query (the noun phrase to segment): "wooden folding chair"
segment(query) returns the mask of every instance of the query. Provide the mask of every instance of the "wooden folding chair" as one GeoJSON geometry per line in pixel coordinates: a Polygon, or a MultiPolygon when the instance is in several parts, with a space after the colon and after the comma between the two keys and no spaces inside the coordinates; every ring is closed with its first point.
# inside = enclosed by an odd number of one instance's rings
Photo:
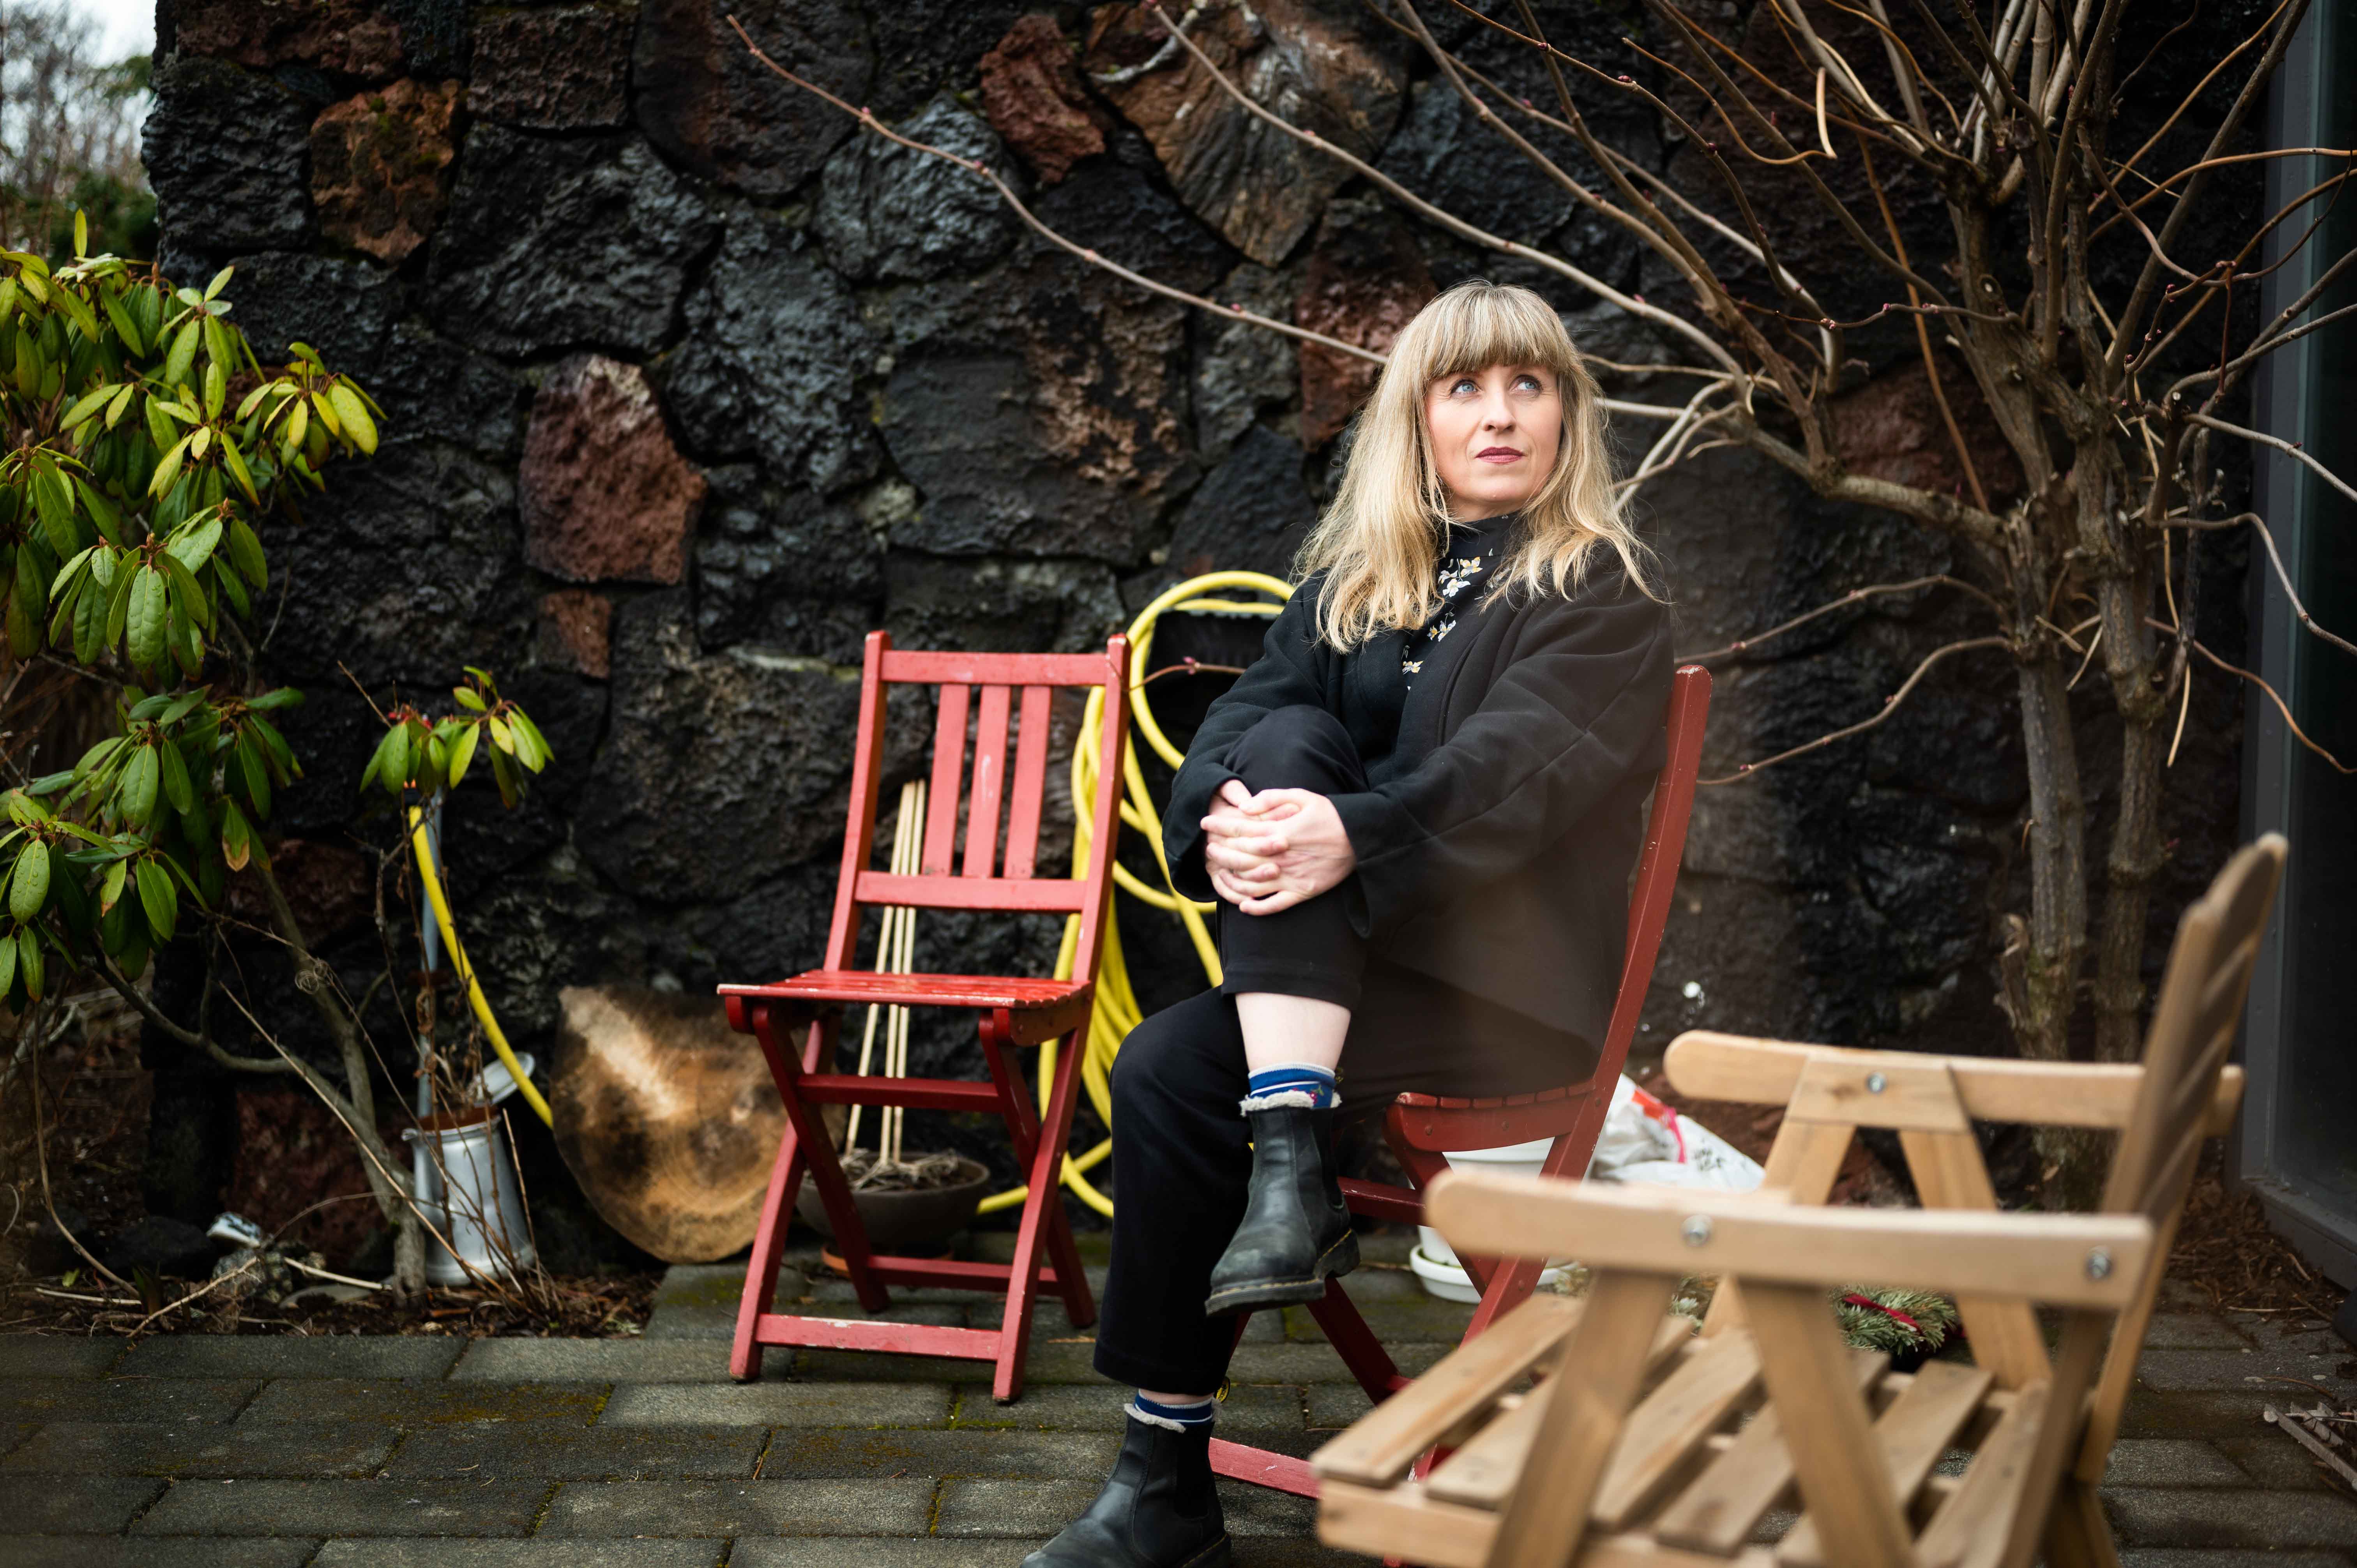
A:
{"type": "MultiPolygon", "coordinates": [[[[1632,888],[1623,967],[1614,1008],[1595,1069],[1585,1080],[1564,1088],[1507,1098],[1459,1099],[1409,1093],[1400,1095],[1385,1115],[1385,1139],[1417,1188],[1346,1178],[1340,1184],[1354,1214],[1415,1225],[1423,1220],[1422,1188],[1449,1168],[1444,1154],[1553,1139],[1542,1171],[1545,1176],[1579,1178],[1590,1162],[1641,1015],[1674,894],[1693,800],[1711,690],[1711,675],[1699,665],[1676,670],[1665,712],[1666,757],[1656,782],[1632,888]]],[[[1337,1280],[1329,1282],[1326,1295],[1308,1308],[1366,1393],[1379,1402],[1408,1383],[1337,1280]]],[[[1500,1260],[1460,1251],[1459,1260],[1482,1294],[1465,1337],[1469,1341],[1530,1296],[1545,1265],[1543,1258],[1500,1260]]],[[[1296,1457],[1217,1439],[1211,1444],[1213,1466],[1219,1474],[1303,1496],[1317,1497],[1319,1486],[1308,1463],[1296,1457]]],[[[1249,1317],[1238,1315],[1239,1339],[1249,1317]]]]}
{"type": "Polygon", "coordinates": [[[1037,1292],[1054,1289],[1076,1328],[1094,1321],[1095,1308],[1060,1198],[1060,1186],[1110,886],[1128,713],[1127,639],[1114,636],[1100,655],[1029,655],[893,650],[888,632],[866,638],[845,843],[824,967],[772,983],[720,985],[731,1026],[759,1040],[789,1117],[750,1256],[730,1366],[737,1379],[757,1377],[765,1346],[812,1346],[993,1360],[995,1399],[1017,1397],[1037,1292]],[[1029,1180],[1009,1264],[880,1255],[872,1251],[818,1108],[829,1102],[998,1113],[1029,1180]],[[873,906],[1077,914],[1080,925],[1071,980],[869,972],[853,968],[864,908],[873,906]],[[770,1311],[787,1228],[803,1176],[814,1182],[858,1302],[872,1313],[888,1305],[888,1283],[1005,1291],[1007,1301],[997,1330],[801,1316],[770,1311]],[[975,1012],[990,1081],[847,1075],[834,1070],[841,1010],[849,1004],[966,1008],[975,1012]],[[1049,755],[1051,695],[1055,687],[1102,687],[1103,710],[1087,867],[1075,878],[1035,875],[1049,755]],[[939,686],[931,771],[918,875],[891,875],[872,868],[889,685],[939,686]],[[1008,1049],[1063,1039],[1046,1107],[1038,1111],[1008,1049]],[[971,712],[974,758],[957,857],[971,712]]]}
{"type": "Polygon", "coordinates": [[[1913,1057],[1688,1036],[1673,1080],[1697,1092],[1768,1101],[1777,1081],[1789,1096],[1786,1188],[1738,1197],[1456,1175],[1436,1183],[1429,1208],[1452,1244],[1534,1257],[1569,1252],[1591,1266],[1585,1299],[1534,1299],[1319,1450],[1322,1540],[1448,1568],[1645,1564],[1647,1568],[2023,1568],[2041,1548],[2052,1568],[2117,1568],[2096,1492],[2201,1142],[2230,1114],[2239,1083],[2224,1062],[2282,865],[2284,841],[2272,835],[2240,853],[2181,921],[2141,1066],[2104,1067],[1913,1057]],[[1972,1117],[2122,1129],[2100,1215],[1998,1214],[1968,1123],[1972,1117]],[[1958,1297],[1979,1365],[1935,1359],[1910,1376],[1841,1343],[1826,1293],[1862,1282],[1939,1290],[1958,1297]],[[1855,1126],[1897,1128],[1933,1209],[1830,1209],[1788,1200],[1824,1193],[1855,1126]],[[1702,1333],[1662,1311],[1684,1274],[1721,1273],[1718,1300],[1702,1333]],[[1771,1510],[1796,1498],[1803,1514],[1771,1546],[1756,1539],[1771,1510]],[[2061,1308],[2059,1346],[2050,1358],[2032,1304],[2061,1308]],[[1960,1477],[1932,1473],[1952,1447],[1971,1455],[1960,1477]],[[1410,1472],[1436,1444],[1454,1448],[1426,1477],[1410,1472]],[[1534,1374],[1545,1380],[1521,1398],[1511,1391],[1534,1374]]]}

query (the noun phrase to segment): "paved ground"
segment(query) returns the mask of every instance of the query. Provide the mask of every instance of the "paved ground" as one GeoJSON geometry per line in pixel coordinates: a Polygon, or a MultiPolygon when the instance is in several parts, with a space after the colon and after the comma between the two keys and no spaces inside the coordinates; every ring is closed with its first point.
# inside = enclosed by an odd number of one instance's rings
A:
{"type": "MultiPolygon", "coordinates": [[[[763,1381],[739,1387],[726,1378],[726,1345],[740,1271],[675,1269],[644,1338],[619,1341],[156,1337],[126,1350],[120,1342],[0,1337],[0,1566],[436,1568],[795,1568],[1014,1564],[1091,1496],[1117,1444],[1122,1394],[1089,1371],[1087,1348],[1049,1308],[1030,1357],[1030,1391],[1011,1408],[990,1402],[985,1366],[824,1352],[773,1353],[763,1381]]],[[[2261,1404],[2317,1397],[2275,1376],[2322,1384],[2340,1409],[2357,1402],[2357,1355],[2320,1324],[2232,1322],[2177,1301],[2156,1321],[2104,1497],[2132,1568],[2348,1568],[2357,1562],[2357,1504],[2325,1486],[2304,1454],[2258,1418],[2261,1404]]],[[[1367,1406],[1308,1323],[1261,1317],[1240,1354],[1223,1434],[1302,1454],[1367,1406]]],[[[1456,1337],[1463,1312],[1428,1300],[1403,1269],[1369,1266],[1351,1287],[1409,1370],[1430,1364],[1456,1337]]],[[[1244,1565],[1365,1563],[1314,1545],[1307,1503],[1233,1485],[1225,1501],[1244,1565]]],[[[914,1321],[963,1323],[978,1295],[920,1291],[895,1312],[914,1321]]],[[[856,1313],[841,1283],[789,1274],[785,1289],[856,1313]]]]}

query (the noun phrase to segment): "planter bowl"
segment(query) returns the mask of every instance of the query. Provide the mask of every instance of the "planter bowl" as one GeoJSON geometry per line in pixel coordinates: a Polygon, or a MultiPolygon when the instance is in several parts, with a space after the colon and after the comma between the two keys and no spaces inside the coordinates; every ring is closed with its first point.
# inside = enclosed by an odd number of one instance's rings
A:
{"type": "MultiPolygon", "coordinates": [[[[960,1155],[958,1178],[950,1184],[927,1188],[855,1191],[853,1196],[871,1251],[887,1255],[935,1256],[953,1235],[970,1224],[992,1178],[985,1165],[960,1155]]],[[[813,1182],[806,1176],[796,1203],[798,1217],[823,1237],[833,1240],[835,1233],[813,1182]]]]}

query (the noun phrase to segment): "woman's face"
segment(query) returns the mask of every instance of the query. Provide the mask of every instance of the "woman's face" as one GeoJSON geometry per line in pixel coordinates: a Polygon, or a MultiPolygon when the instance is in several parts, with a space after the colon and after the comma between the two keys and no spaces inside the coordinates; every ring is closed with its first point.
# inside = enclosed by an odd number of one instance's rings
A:
{"type": "Polygon", "coordinates": [[[1456,520],[1469,521],[1517,510],[1534,495],[1552,470],[1560,443],[1564,417],[1556,375],[1542,366],[1502,364],[1434,380],[1426,389],[1425,402],[1426,421],[1437,467],[1456,520]]]}

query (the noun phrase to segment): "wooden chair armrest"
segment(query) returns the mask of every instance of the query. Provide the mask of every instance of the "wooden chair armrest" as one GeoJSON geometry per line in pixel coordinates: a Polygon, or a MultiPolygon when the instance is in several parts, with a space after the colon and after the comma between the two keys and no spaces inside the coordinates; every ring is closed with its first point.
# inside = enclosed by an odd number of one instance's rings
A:
{"type": "MultiPolygon", "coordinates": [[[[1695,1030],[1681,1034],[1669,1047],[1663,1062],[1671,1085],[1680,1094],[1702,1099],[1778,1105],[1789,1103],[1811,1058],[1830,1057],[1861,1069],[1882,1064],[1910,1074],[1941,1066],[1952,1073],[1968,1113],[1976,1120],[2116,1130],[2126,1126],[2144,1069],[2135,1064],[2093,1064],[1873,1051],[1695,1030]]],[[[2222,1070],[2204,1131],[2210,1135],[2222,1134],[2233,1126],[2243,1089],[2243,1070],[2230,1065],[2222,1070]]],[[[1856,1107],[1857,1125],[1877,1125],[1870,1107],[1856,1107]]]]}
{"type": "Polygon", "coordinates": [[[1732,1275],[1741,1280],[1830,1287],[1866,1279],[1980,1297],[2119,1310],[2135,1300],[2154,1240],[2153,1226],[2140,1216],[2073,1216],[1953,1209],[1826,1208],[1758,1202],[1744,1195],[1566,1182],[1453,1171],[1437,1178],[1426,1196],[1427,1220],[1461,1252],[1519,1257],[1576,1256],[1592,1269],[1732,1275]]]}

